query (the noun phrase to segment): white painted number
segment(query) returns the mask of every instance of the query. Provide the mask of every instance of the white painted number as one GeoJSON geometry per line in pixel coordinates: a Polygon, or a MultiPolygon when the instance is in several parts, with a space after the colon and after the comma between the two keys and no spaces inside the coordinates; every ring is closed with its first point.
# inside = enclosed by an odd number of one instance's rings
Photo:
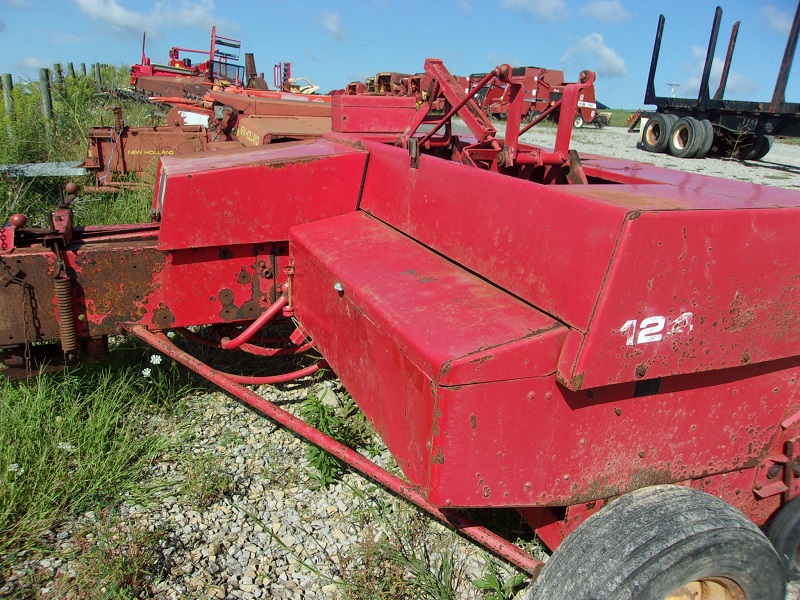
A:
{"type": "Polygon", "coordinates": [[[693,329],[692,319],[694,314],[690,312],[685,312],[668,324],[665,316],[654,316],[643,319],[638,324],[636,320],[628,320],[621,326],[619,331],[626,336],[626,345],[630,346],[647,343],[662,341],[666,331],[666,335],[674,335],[691,332],[693,329]],[[637,323],[638,325],[638,336],[637,333],[637,323]]]}

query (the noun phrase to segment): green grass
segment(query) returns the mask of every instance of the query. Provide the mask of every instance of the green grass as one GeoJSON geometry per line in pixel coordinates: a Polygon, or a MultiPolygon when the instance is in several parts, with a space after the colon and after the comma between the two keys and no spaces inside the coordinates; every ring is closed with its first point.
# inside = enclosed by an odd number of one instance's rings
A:
{"type": "Polygon", "coordinates": [[[115,502],[124,491],[137,492],[144,469],[166,448],[166,438],[144,431],[144,420],[158,398],[157,390],[149,386],[139,372],[130,369],[88,368],[41,377],[35,381],[15,383],[3,381],[0,405],[0,556],[10,559],[20,550],[44,549],[41,537],[59,519],[75,513],[115,502]]]}
{"type": "Polygon", "coordinates": [[[611,122],[611,126],[620,127],[628,127],[627,122],[629,118],[637,109],[607,109],[612,113],[611,122]]]}
{"type": "MultiPolygon", "coordinates": [[[[17,81],[13,89],[14,114],[0,113],[0,164],[30,163],[56,161],[81,161],[85,158],[88,133],[93,126],[112,126],[114,119],[110,106],[121,105],[126,125],[135,126],[155,124],[154,113],[159,111],[154,106],[117,98],[96,87],[94,78],[66,78],[62,86],[53,82],[52,90],[54,117],[48,128],[42,109],[42,98],[38,81],[17,81]]],[[[45,214],[56,206],[59,198],[59,187],[63,182],[57,178],[42,177],[38,178],[0,178],[0,201],[4,218],[13,213],[20,212],[28,215],[30,226],[45,226],[45,214]]],[[[128,85],[129,72],[126,67],[103,67],[103,88],[111,90],[128,85]]],[[[137,209],[106,220],[92,218],[93,222],[111,223],[144,221],[149,220],[149,210],[137,209]]],[[[92,176],[86,176],[75,181],[82,186],[93,185],[92,176]]]]}

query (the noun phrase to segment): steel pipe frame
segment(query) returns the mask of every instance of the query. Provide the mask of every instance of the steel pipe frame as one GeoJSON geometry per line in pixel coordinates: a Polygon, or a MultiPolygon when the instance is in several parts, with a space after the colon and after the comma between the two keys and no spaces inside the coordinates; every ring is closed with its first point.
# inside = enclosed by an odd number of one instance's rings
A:
{"type": "Polygon", "coordinates": [[[375,481],[436,518],[462,535],[469,538],[498,556],[536,577],[543,567],[544,563],[505,539],[451,510],[446,513],[428,503],[425,499],[412,485],[382,468],[355,451],[315,428],[223,374],[176,347],[164,334],[151,332],[146,327],[136,324],[124,324],[120,327],[128,334],[143,341],[165,355],[189,368],[231,394],[258,412],[290,430],[338,458],[363,475],[375,481]]]}

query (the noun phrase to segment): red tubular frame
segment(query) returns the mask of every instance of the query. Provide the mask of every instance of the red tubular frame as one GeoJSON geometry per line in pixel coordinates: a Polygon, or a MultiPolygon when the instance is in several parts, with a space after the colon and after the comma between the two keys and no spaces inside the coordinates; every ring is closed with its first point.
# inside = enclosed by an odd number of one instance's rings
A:
{"type": "Polygon", "coordinates": [[[181,363],[239,399],[257,411],[335,456],[363,475],[377,482],[427,512],[455,530],[513,564],[535,576],[541,571],[544,563],[491,531],[452,511],[447,514],[428,503],[422,495],[410,484],[387,471],[348,447],[234,381],[229,377],[179,349],[163,334],[150,332],[146,327],[136,324],[123,324],[123,328],[130,335],[147,343],[160,352],[181,363]]]}
{"type": "MultiPolygon", "coordinates": [[[[299,346],[289,346],[277,348],[269,348],[242,342],[238,349],[245,352],[255,355],[264,356],[283,356],[297,354],[305,352],[313,348],[313,343],[306,343],[299,346]]],[[[220,349],[226,349],[219,343],[208,340],[186,328],[181,327],[175,329],[187,338],[197,343],[210,347],[220,349]]]]}

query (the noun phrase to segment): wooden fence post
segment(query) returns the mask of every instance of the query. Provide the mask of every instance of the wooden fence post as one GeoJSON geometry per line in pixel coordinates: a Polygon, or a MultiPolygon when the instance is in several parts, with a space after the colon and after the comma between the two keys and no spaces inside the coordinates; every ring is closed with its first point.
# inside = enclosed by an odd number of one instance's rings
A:
{"type": "Polygon", "coordinates": [[[13,117],[14,111],[12,91],[13,93],[13,82],[11,74],[6,73],[2,75],[2,83],[4,100],[5,110],[5,114],[9,117],[13,117]]]}
{"type": "Polygon", "coordinates": [[[39,68],[40,84],[40,90],[42,95],[43,107],[45,115],[45,123],[48,137],[52,136],[53,106],[51,90],[49,69],[45,68],[39,68]]]}
{"type": "Polygon", "coordinates": [[[14,139],[14,128],[13,119],[14,113],[13,94],[13,82],[11,74],[2,74],[2,82],[5,110],[5,114],[7,121],[8,134],[10,139],[14,139]]]}
{"type": "Polygon", "coordinates": [[[87,77],[87,72],[86,65],[85,63],[81,63],[80,67],[82,75],[83,78],[87,77]]]}
{"type": "Polygon", "coordinates": [[[95,78],[98,85],[102,85],[102,80],[100,63],[95,63],[94,69],[95,71],[95,78]]]}
{"type": "Polygon", "coordinates": [[[54,66],[54,82],[57,88],[60,90],[63,88],[64,82],[64,76],[62,67],[61,63],[56,63],[54,66]]]}
{"type": "Polygon", "coordinates": [[[68,78],[72,79],[76,79],[76,75],[73,63],[69,62],[67,65],[67,74],[68,78]]]}

